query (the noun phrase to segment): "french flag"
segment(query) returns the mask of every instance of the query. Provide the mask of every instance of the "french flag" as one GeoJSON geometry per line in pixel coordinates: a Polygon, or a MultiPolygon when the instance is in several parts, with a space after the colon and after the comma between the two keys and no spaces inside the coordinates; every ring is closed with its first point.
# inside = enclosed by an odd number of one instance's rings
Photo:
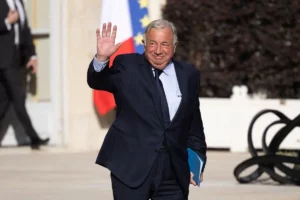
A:
{"type": "MultiPolygon", "coordinates": [[[[137,52],[138,53],[143,53],[144,49],[142,41],[143,37],[143,33],[145,28],[150,22],[148,12],[148,0],[102,0],[101,14],[100,23],[101,28],[103,23],[112,22],[112,25],[117,25],[118,29],[117,33],[116,44],[120,42],[123,44],[121,46],[115,54],[111,56],[109,66],[111,66],[115,57],[120,54],[131,53],[137,52]]],[[[94,90],[93,93],[94,104],[97,110],[100,115],[104,115],[116,107],[115,101],[113,95],[109,92],[98,90],[94,90]]]]}

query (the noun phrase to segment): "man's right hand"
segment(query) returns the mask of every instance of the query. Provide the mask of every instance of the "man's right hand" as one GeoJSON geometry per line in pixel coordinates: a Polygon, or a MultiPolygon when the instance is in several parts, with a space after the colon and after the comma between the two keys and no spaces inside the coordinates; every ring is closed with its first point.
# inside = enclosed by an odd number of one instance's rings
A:
{"type": "Polygon", "coordinates": [[[109,22],[108,24],[104,23],[102,27],[102,33],[100,36],[100,30],[98,29],[96,30],[97,44],[97,59],[100,61],[105,61],[109,59],[109,57],[115,53],[121,45],[121,43],[115,44],[115,42],[117,31],[117,27],[118,26],[114,25],[112,30],[112,24],[109,22]]]}
{"type": "Polygon", "coordinates": [[[19,19],[19,14],[17,10],[10,10],[7,15],[7,19],[8,23],[12,24],[16,23],[19,19]]]}

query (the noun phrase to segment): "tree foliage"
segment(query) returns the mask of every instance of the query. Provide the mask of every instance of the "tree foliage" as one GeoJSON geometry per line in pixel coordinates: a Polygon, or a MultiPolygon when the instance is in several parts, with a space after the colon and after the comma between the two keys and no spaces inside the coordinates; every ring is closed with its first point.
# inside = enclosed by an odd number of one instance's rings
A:
{"type": "Polygon", "coordinates": [[[175,58],[187,61],[195,65],[201,72],[201,81],[200,96],[205,97],[230,97],[233,85],[247,85],[250,94],[264,92],[268,98],[300,98],[300,1],[296,0],[212,0],[186,0],[182,1],[174,0],[167,0],[166,6],[163,9],[163,18],[167,19],[173,22],[177,28],[178,32],[179,44],[177,48],[175,58]]]}

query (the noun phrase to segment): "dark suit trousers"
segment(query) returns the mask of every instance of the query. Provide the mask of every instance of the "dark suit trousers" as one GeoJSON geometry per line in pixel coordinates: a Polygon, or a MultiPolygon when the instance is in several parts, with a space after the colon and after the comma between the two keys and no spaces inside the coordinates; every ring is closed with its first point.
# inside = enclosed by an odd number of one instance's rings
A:
{"type": "MultiPolygon", "coordinates": [[[[153,166],[149,174],[145,180],[142,185],[136,188],[131,188],[126,185],[120,181],[117,177],[112,174],[111,175],[113,194],[115,200],[150,200],[148,199],[157,200],[187,200],[189,197],[184,196],[181,189],[178,184],[174,173],[168,152],[164,149],[161,149],[153,166]]],[[[143,162],[142,158],[140,162],[143,162]]]]}
{"type": "Polygon", "coordinates": [[[11,68],[0,69],[0,82],[2,88],[1,93],[0,121],[3,118],[6,112],[9,107],[9,103],[12,103],[16,112],[16,114],[24,129],[26,133],[32,141],[34,140],[38,140],[39,138],[36,132],[33,127],[25,106],[26,92],[25,75],[25,71],[19,67],[9,67],[11,68]]]}

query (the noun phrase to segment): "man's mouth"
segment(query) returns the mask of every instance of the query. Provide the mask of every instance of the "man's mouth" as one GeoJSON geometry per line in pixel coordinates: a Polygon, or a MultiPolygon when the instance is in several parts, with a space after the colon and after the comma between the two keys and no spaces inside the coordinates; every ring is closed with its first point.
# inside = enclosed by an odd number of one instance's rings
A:
{"type": "Polygon", "coordinates": [[[159,60],[163,59],[163,56],[155,56],[155,59],[159,60]]]}

